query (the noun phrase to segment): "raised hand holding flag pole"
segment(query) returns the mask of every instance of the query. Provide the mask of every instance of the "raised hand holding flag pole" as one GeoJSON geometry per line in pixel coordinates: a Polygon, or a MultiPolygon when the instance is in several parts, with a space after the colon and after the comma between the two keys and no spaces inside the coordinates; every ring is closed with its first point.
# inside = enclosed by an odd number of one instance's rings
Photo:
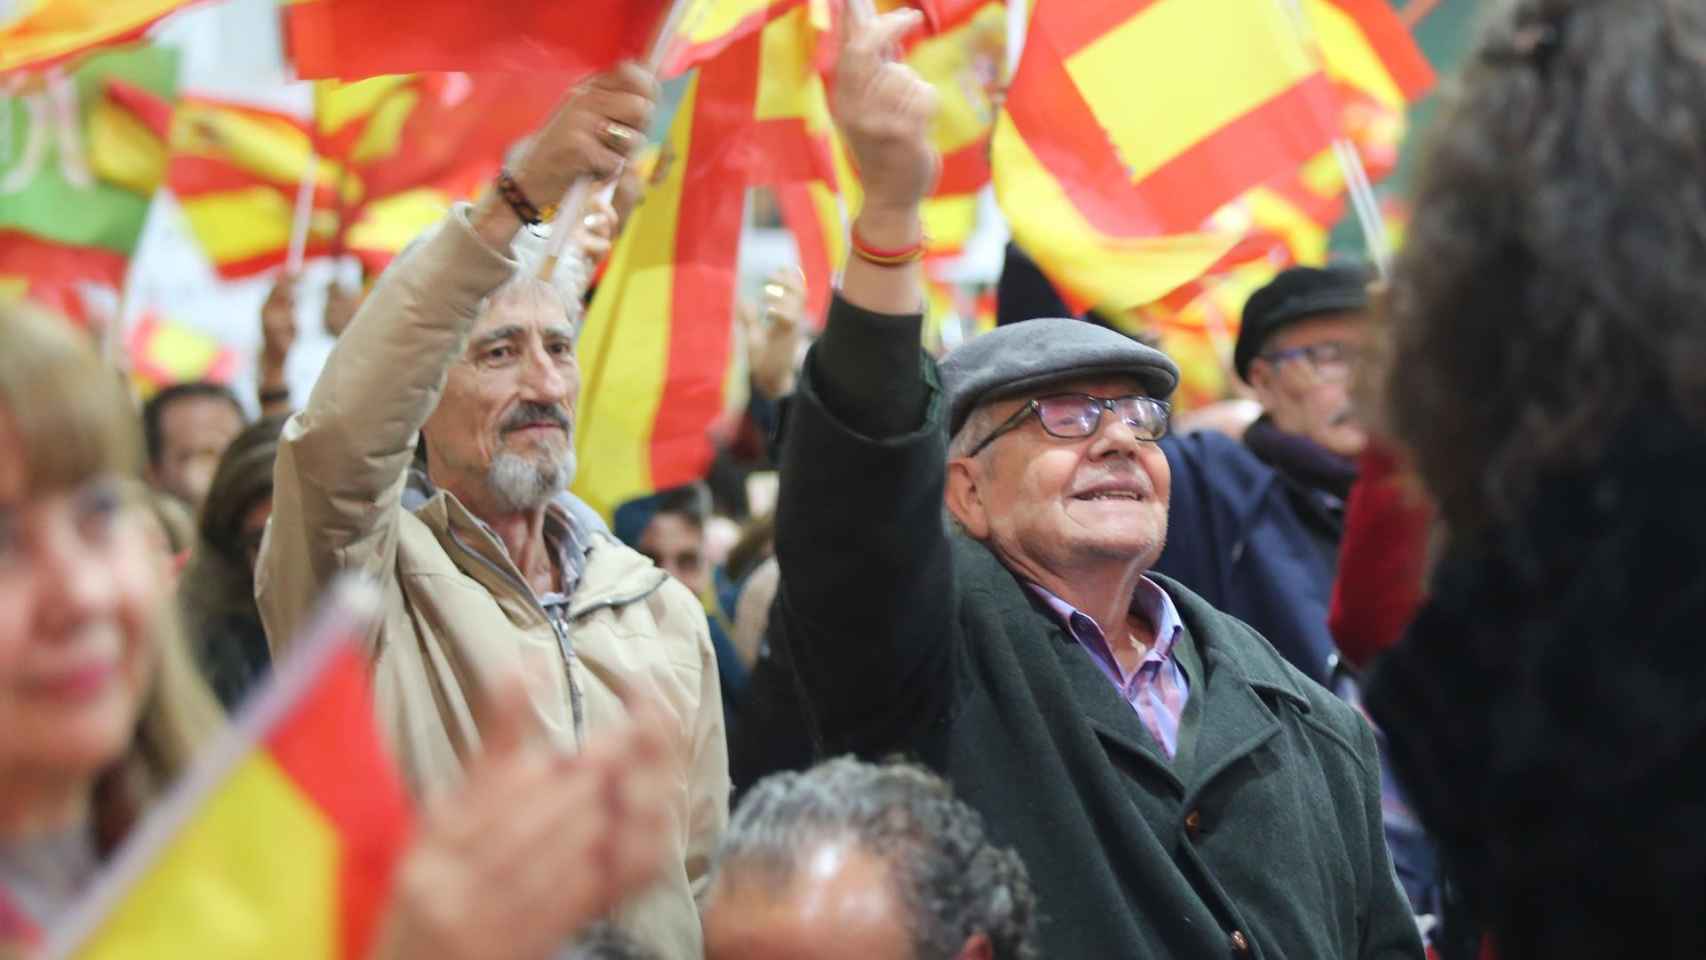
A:
{"type": "MultiPolygon", "coordinates": [[[[618,182],[627,162],[645,142],[645,132],[611,123],[603,132],[608,146],[622,152],[624,158],[606,177],[584,177],[576,180],[564,195],[552,224],[551,237],[538,275],[542,278],[550,278],[575,232],[574,225],[581,222],[589,209],[596,204],[608,205],[612,203],[618,182]],[[596,195],[592,192],[601,180],[603,184],[596,195]]],[[[647,72],[656,77],[683,24],[683,19],[694,0],[675,0],[660,26],[645,65],[647,72]]],[[[698,11],[702,15],[709,3],[702,3],[698,11]]]]}

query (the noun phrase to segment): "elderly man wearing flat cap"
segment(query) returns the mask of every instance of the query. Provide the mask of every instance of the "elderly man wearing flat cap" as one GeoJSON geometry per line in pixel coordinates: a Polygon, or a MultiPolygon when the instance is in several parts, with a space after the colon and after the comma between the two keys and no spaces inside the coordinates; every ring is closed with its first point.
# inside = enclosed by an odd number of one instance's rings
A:
{"type": "Polygon", "coordinates": [[[1421,958],[1421,944],[1382,839],[1375,737],[1358,714],[1287,664],[1257,633],[1150,569],[1166,539],[1171,475],[1156,442],[1165,435],[1177,369],[1166,356],[1112,332],[1073,320],[1033,320],[978,337],[936,367],[920,350],[919,206],[937,166],[927,138],[935,100],[927,83],[882,55],[917,17],[904,12],[854,24],[838,70],[833,111],[861,170],[866,192],[841,290],[784,419],[777,545],[782,580],[769,639],[788,648],[817,747],[826,754],[910,755],[943,773],[984,818],[994,841],[1019,848],[1039,896],[1042,956],[1067,960],[1113,957],[1421,958]]]}

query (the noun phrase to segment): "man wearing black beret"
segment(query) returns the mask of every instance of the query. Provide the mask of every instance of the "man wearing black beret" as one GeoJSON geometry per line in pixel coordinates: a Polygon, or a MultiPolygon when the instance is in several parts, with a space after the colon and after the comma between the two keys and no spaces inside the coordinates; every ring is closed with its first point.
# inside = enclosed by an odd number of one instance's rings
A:
{"type": "Polygon", "coordinates": [[[1073,320],[1030,320],[977,337],[936,366],[920,351],[920,207],[937,163],[928,141],[934,98],[927,83],[882,55],[918,18],[905,10],[869,22],[855,15],[838,66],[833,112],[861,171],[865,194],[840,292],[784,418],[776,548],[782,576],[768,638],[789,653],[810,733],[822,754],[909,755],[941,772],[985,821],[992,840],[1019,849],[1038,895],[1042,957],[1422,958],[1421,944],[1383,840],[1374,733],[1355,712],[1288,664],[1253,630],[1151,569],[1167,537],[1170,469],[1156,442],[1166,434],[1177,369],[1165,355],[1112,331],[1073,320]]]}
{"type": "Polygon", "coordinates": [[[1335,647],[1326,623],[1343,527],[1344,505],[1356,475],[1355,462],[1368,438],[1351,411],[1350,380],[1365,339],[1368,275],[1353,266],[1297,267],[1285,271],[1248,299],[1234,353],[1235,370],[1252,388],[1264,411],[1238,442],[1212,430],[1175,438],[1164,445],[1173,475],[1172,533],[1156,568],[1184,582],[1217,607],[1253,625],[1289,661],[1316,682],[1331,686],[1335,647]]]}

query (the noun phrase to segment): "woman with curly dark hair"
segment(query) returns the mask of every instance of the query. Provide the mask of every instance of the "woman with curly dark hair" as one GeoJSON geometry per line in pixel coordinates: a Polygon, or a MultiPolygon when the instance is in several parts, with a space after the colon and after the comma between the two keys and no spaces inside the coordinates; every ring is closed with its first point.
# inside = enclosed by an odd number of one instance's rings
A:
{"type": "Polygon", "coordinates": [[[1366,704],[1385,730],[1416,807],[1440,845],[1458,895],[1457,951],[1467,955],[1484,929],[1501,957],[1706,956],[1706,657],[1706,502],[1700,495],[1706,468],[1706,5],[1696,0],[1504,0],[1497,5],[1426,156],[1407,245],[1392,279],[1383,410],[1440,510],[1445,546],[1426,601],[1403,642],[1377,666],[1366,704]]]}

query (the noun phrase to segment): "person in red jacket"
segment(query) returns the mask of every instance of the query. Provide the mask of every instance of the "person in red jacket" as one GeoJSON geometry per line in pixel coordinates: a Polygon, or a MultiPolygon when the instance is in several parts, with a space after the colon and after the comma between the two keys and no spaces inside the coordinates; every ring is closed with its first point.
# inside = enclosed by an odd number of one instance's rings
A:
{"type": "Polygon", "coordinates": [[[1331,601],[1328,625],[1343,659],[1358,671],[1367,670],[1377,656],[1398,642],[1423,598],[1433,511],[1417,479],[1404,468],[1399,453],[1388,444],[1374,440],[1360,458],[1357,480],[1349,496],[1337,575],[1331,601]]]}

